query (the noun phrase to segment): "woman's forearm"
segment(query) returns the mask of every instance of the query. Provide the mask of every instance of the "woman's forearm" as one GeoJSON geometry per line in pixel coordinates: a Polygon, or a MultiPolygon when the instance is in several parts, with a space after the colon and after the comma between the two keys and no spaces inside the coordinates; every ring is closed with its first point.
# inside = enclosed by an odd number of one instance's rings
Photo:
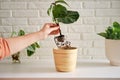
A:
{"type": "Polygon", "coordinates": [[[40,31],[29,34],[22,36],[20,36],[12,38],[8,38],[6,39],[8,46],[10,50],[10,54],[12,54],[22,50],[23,49],[37,41],[46,39],[49,35],[55,35],[59,33],[59,26],[55,25],[57,24],[50,23],[46,23],[40,31]]]}
{"type": "Polygon", "coordinates": [[[37,32],[36,32],[22,36],[11,38],[6,39],[6,40],[8,43],[10,50],[10,54],[16,53],[17,52],[25,48],[35,42],[39,40],[42,40],[43,39],[43,35],[42,31],[40,32],[41,31],[37,32]]]}

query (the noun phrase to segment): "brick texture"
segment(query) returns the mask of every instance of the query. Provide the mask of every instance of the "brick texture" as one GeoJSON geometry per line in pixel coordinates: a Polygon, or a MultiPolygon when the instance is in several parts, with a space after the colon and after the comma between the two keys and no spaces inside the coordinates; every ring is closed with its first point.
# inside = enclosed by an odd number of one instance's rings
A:
{"type": "MultiPolygon", "coordinates": [[[[85,59],[102,59],[106,58],[105,55],[105,39],[97,35],[97,33],[105,30],[105,28],[112,24],[115,20],[116,21],[120,22],[120,1],[118,0],[66,0],[70,6],[71,7],[67,7],[72,10],[76,10],[80,13],[80,17],[78,21],[72,24],[59,24],[61,25],[62,33],[63,33],[68,37],[66,37],[70,42],[71,40],[72,46],[78,47],[78,58],[85,59]]],[[[13,31],[17,31],[17,32],[21,29],[23,29],[28,33],[34,32],[40,30],[44,23],[51,22],[52,22],[52,20],[47,14],[47,12],[46,12],[51,2],[55,0],[0,0],[0,36],[5,37],[10,37],[11,32],[13,31]]],[[[31,57],[33,59],[40,59],[41,57],[48,56],[52,56],[52,51],[53,47],[57,47],[56,46],[54,42],[54,36],[51,36],[46,39],[47,40],[41,41],[40,42],[41,48],[37,50],[36,54],[31,57]]],[[[23,54],[21,55],[23,59],[30,59],[25,55],[27,54],[23,54]]],[[[22,52],[25,53],[25,51],[22,52]]]]}
{"type": "Polygon", "coordinates": [[[14,10],[19,9],[27,9],[27,5],[26,2],[1,2],[1,9],[5,10],[3,9],[11,10],[13,10],[16,9],[14,10]],[[7,5],[7,6],[6,7],[6,5],[7,5]]]}

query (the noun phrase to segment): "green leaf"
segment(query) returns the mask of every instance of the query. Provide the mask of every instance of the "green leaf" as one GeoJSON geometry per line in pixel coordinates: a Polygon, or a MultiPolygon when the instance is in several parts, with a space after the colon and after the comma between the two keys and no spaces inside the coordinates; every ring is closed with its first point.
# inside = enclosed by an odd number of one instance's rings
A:
{"type": "Polygon", "coordinates": [[[36,42],[34,43],[36,48],[40,48],[40,45],[36,42]]]}
{"type": "Polygon", "coordinates": [[[107,36],[107,34],[103,32],[97,34],[99,35],[106,38],[107,36]]]}
{"type": "Polygon", "coordinates": [[[30,56],[34,54],[36,49],[36,48],[40,48],[39,44],[36,42],[31,45],[27,47],[27,55],[30,56]]]}
{"type": "Polygon", "coordinates": [[[65,1],[63,0],[55,0],[55,2],[58,1],[65,1]]]}
{"type": "Polygon", "coordinates": [[[67,15],[65,17],[61,18],[57,18],[58,21],[63,23],[68,24],[72,23],[78,20],[79,16],[79,13],[76,11],[67,11],[67,15]]]}
{"type": "Polygon", "coordinates": [[[113,28],[114,27],[118,29],[120,29],[120,24],[118,22],[114,22],[113,24],[113,28]]]}
{"type": "Polygon", "coordinates": [[[26,34],[25,33],[23,30],[21,30],[18,32],[18,36],[22,36],[26,34]]]}
{"type": "Polygon", "coordinates": [[[29,46],[28,45],[27,50],[32,51],[34,52],[35,50],[35,48],[31,46],[29,46]]]}
{"type": "Polygon", "coordinates": [[[53,5],[53,10],[52,11],[54,19],[57,18],[64,18],[67,14],[67,9],[63,6],[59,4],[54,6],[53,5]]]}
{"type": "Polygon", "coordinates": [[[113,24],[113,28],[115,32],[120,32],[120,24],[118,22],[114,22],[113,24]]]}
{"type": "Polygon", "coordinates": [[[105,37],[108,39],[113,39],[114,37],[114,32],[112,27],[110,26],[109,26],[106,31],[107,36],[105,37]]]}
{"type": "Polygon", "coordinates": [[[49,17],[52,10],[52,6],[51,4],[47,11],[47,15],[48,13],[49,17]]]}
{"type": "Polygon", "coordinates": [[[32,51],[27,50],[27,56],[31,56],[36,52],[32,51]]]}
{"type": "Polygon", "coordinates": [[[116,33],[118,34],[117,37],[117,39],[120,39],[120,32],[116,33]]]}
{"type": "Polygon", "coordinates": [[[54,0],[57,1],[65,1],[63,0],[54,0]]]}
{"type": "Polygon", "coordinates": [[[33,52],[34,54],[36,49],[34,44],[33,44],[29,46],[28,45],[27,52],[28,57],[29,56],[33,55],[33,52]]]}
{"type": "Polygon", "coordinates": [[[14,31],[13,31],[10,37],[13,37],[17,35],[18,34],[14,31]]]}
{"type": "Polygon", "coordinates": [[[51,12],[52,14],[52,16],[53,22],[57,23],[61,22],[67,24],[72,23],[78,20],[79,16],[79,13],[76,11],[71,11],[67,10],[67,9],[63,4],[67,5],[68,6],[70,5],[66,4],[68,3],[64,1],[66,0],[55,0],[55,2],[50,4],[52,5],[52,9],[51,6],[49,9],[48,7],[47,13],[49,16],[51,12]]]}
{"type": "Polygon", "coordinates": [[[66,5],[69,6],[64,0],[59,0],[54,2],[56,3],[54,4],[61,4],[61,3],[66,5]]]}
{"type": "Polygon", "coordinates": [[[109,26],[106,31],[107,33],[108,34],[114,33],[113,32],[113,28],[110,26],[109,26]]]}

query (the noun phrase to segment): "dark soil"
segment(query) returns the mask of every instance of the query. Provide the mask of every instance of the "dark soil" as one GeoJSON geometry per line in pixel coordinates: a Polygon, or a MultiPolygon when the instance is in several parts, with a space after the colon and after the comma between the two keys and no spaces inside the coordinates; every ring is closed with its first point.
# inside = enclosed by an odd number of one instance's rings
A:
{"type": "Polygon", "coordinates": [[[76,49],[76,47],[62,47],[61,49],[69,50],[72,49],[76,49]]]}

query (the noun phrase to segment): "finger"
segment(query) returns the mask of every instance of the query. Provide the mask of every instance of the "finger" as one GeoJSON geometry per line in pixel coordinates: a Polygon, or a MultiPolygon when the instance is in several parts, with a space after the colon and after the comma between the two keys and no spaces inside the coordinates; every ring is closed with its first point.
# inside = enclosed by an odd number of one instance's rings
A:
{"type": "Polygon", "coordinates": [[[57,35],[59,33],[59,29],[53,31],[48,35],[57,35]]]}
{"type": "Polygon", "coordinates": [[[60,32],[59,31],[59,30],[52,32],[48,35],[56,35],[60,32]]]}
{"type": "Polygon", "coordinates": [[[57,24],[53,23],[47,23],[47,25],[49,25],[51,27],[57,26],[57,24]]]}

